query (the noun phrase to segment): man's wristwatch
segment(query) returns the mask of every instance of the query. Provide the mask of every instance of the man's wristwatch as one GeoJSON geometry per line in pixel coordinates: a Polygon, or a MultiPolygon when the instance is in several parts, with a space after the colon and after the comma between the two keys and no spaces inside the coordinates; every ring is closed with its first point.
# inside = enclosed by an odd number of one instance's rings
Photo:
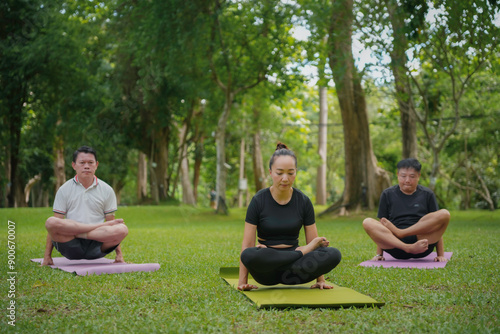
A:
{"type": "Polygon", "coordinates": [[[383,254],[376,254],[376,257],[383,257],[383,254]]]}

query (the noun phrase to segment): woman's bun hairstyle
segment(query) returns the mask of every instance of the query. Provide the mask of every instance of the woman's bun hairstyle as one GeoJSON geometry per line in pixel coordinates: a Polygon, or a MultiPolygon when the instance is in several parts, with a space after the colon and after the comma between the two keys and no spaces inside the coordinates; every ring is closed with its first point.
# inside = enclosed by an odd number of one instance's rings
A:
{"type": "Polygon", "coordinates": [[[280,142],[278,142],[276,147],[276,151],[282,149],[288,149],[288,148],[284,143],[280,142]]]}
{"type": "Polygon", "coordinates": [[[282,156],[292,156],[295,161],[295,167],[297,167],[297,159],[293,151],[290,150],[284,143],[280,142],[278,142],[276,146],[276,150],[275,151],[271,157],[269,164],[269,169],[271,170],[274,162],[277,157],[282,156]]]}

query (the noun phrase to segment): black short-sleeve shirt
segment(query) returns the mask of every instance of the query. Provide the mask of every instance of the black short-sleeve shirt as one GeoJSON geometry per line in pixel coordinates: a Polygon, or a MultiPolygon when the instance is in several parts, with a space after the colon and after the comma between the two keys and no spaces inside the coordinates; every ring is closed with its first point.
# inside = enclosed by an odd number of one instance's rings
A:
{"type": "Polygon", "coordinates": [[[283,205],[277,203],[273,198],[269,188],[265,188],[255,194],[248,207],[246,217],[246,222],[257,226],[257,230],[258,238],[266,241],[259,240],[260,243],[266,245],[273,245],[284,244],[298,246],[299,233],[302,226],[314,225],[315,220],[314,208],[309,198],[299,190],[294,188],[291,199],[287,204],[283,205]]]}
{"type": "Polygon", "coordinates": [[[385,218],[392,222],[397,228],[406,228],[419,221],[422,217],[431,212],[435,212],[439,209],[435,194],[428,188],[417,184],[417,190],[411,195],[406,195],[400,190],[399,185],[395,185],[384,190],[381,195],[378,213],[378,218],[385,218]]]}

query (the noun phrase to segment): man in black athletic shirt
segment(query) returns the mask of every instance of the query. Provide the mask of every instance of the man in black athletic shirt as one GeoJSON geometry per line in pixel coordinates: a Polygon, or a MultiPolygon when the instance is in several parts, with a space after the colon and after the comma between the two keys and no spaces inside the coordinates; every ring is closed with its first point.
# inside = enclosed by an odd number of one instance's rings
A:
{"type": "Polygon", "coordinates": [[[366,218],[363,222],[364,229],[377,246],[377,252],[373,260],[384,260],[383,250],[398,259],[421,258],[427,256],[436,248],[437,256],[434,261],[445,262],[443,237],[450,220],[450,213],[444,209],[439,209],[434,193],[428,188],[417,184],[420,177],[421,164],[415,159],[409,158],[401,161],[397,164],[398,185],[390,187],[383,191],[380,200],[378,214],[379,221],[372,218],[366,218]]]}

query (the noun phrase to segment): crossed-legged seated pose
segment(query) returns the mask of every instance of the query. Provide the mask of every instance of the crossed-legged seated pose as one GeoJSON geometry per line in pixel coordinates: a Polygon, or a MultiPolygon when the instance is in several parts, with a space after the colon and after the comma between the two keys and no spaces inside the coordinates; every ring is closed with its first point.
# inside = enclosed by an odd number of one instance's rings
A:
{"type": "Polygon", "coordinates": [[[398,185],[390,187],[382,192],[379,205],[378,217],[381,221],[371,218],[366,218],[363,222],[364,229],[377,246],[377,253],[373,260],[384,260],[383,251],[398,259],[421,258],[427,256],[436,248],[437,256],[434,261],[443,262],[447,260],[444,256],[444,246],[443,237],[450,220],[450,213],[444,209],[439,209],[435,195],[431,190],[418,184],[421,169],[421,165],[416,159],[411,158],[400,161],[397,166],[398,185]]]}
{"type": "Polygon", "coordinates": [[[310,288],[329,289],[333,288],[326,283],[323,275],[335,268],[341,261],[341,252],[335,248],[329,247],[329,242],[326,238],[318,236],[313,205],[308,197],[298,189],[292,187],[297,171],[297,160],[295,154],[282,143],[278,143],[276,150],[270,160],[269,169],[273,182],[271,187],[260,190],[253,198],[247,210],[240,262],[238,290],[245,290],[258,289],[254,284],[248,284],[248,272],[259,283],[265,285],[285,284],[292,285],[306,283],[315,279],[318,281],[310,288]],[[302,226],[304,226],[307,245],[299,247],[298,242],[299,234],[302,226]],[[256,247],[256,234],[259,242],[256,247]]]}
{"type": "Polygon", "coordinates": [[[115,262],[124,262],[120,244],[128,233],[128,228],[124,223],[123,219],[116,219],[114,214],[117,209],[116,197],[112,188],[94,175],[98,165],[96,153],[91,147],[83,146],[74,152],[72,166],[76,172],[76,176],[61,186],[56,194],[53,208],[54,216],[48,218],[45,224],[48,234],[42,265],[53,265],[52,252],[54,247],[65,257],[69,259],[94,259],[103,257],[113,251],[116,252],[115,262]]]}

